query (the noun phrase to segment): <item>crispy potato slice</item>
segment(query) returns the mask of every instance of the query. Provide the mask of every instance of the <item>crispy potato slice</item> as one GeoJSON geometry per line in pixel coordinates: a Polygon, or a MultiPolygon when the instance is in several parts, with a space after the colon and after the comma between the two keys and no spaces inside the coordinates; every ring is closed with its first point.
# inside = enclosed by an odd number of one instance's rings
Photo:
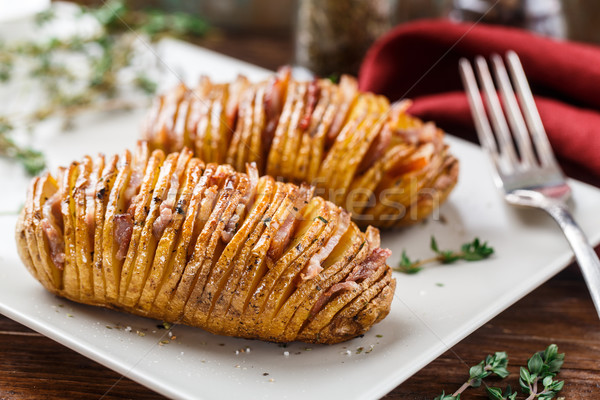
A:
{"type": "Polygon", "coordinates": [[[286,99],[280,116],[268,154],[266,169],[266,173],[276,178],[282,176],[281,174],[282,170],[281,159],[285,143],[285,138],[293,111],[294,104],[297,98],[298,88],[296,83],[292,81],[288,86],[286,99]]]}
{"type": "MultiPolygon", "coordinates": [[[[75,229],[75,259],[78,271],[81,298],[89,302],[93,297],[92,271],[88,264],[93,256],[91,253],[90,232],[93,231],[93,220],[88,222],[86,204],[88,187],[92,185],[95,178],[92,175],[96,167],[92,158],[88,156],[84,156],[79,166],[78,176],[74,190],[73,196],[75,207],[74,219],[75,229]]],[[[102,160],[99,156],[96,160],[102,160]]]]}
{"type": "Polygon", "coordinates": [[[154,99],[146,117],[142,124],[142,129],[141,127],[142,135],[141,134],[142,140],[146,140],[152,148],[158,148],[162,147],[161,138],[155,134],[156,125],[160,114],[164,105],[165,97],[167,97],[163,94],[158,96],[154,99]]]}
{"type": "Polygon", "coordinates": [[[216,235],[216,230],[220,223],[220,219],[228,204],[233,193],[236,182],[236,176],[232,174],[233,170],[224,166],[218,166],[214,177],[220,178],[218,194],[210,199],[206,204],[208,207],[212,203],[214,206],[210,208],[210,216],[203,226],[197,238],[192,256],[186,264],[180,280],[166,308],[165,318],[170,321],[179,321],[184,315],[184,308],[196,286],[204,261],[206,257],[213,257],[218,237],[220,237],[220,232],[216,235]]]}
{"type": "MultiPolygon", "coordinates": [[[[91,301],[96,299],[95,290],[96,285],[104,287],[104,279],[102,275],[101,282],[97,284],[95,282],[96,276],[94,273],[94,261],[95,253],[94,249],[96,228],[96,203],[98,183],[102,176],[103,171],[105,167],[105,155],[99,154],[93,161],[93,168],[90,175],[90,181],[85,190],[85,208],[84,225],[85,237],[78,238],[78,243],[80,243],[79,252],[79,257],[78,262],[83,260],[85,267],[88,271],[84,276],[89,277],[90,288],[88,293],[91,301]]],[[[78,217],[78,223],[81,227],[82,221],[78,217]]]]}
{"type": "Polygon", "coordinates": [[[199,155],[201,159],[207,162],[213,162],[216,158],[214,154],[215,149],[211,147],[212,142],[219,140],[216,137],[219,133],[218,129],[221,117],[220,113],[215,113],[216,108],[215,103],[216,102],[215,98],[222,89],[223,85],[219,84],[215,84],[209,94],[207,100],[207,106],[205,119],[202,120],[204,131],[202,138],[203,142],[201,146],[202,151],[199,155]],[[214,130],[216,126],[217,131],[214,130]]]}
{"type": "Polygon", "coordinates": [[[23,221],[23,228],[25,232],[25,241],[27,245],[28,252],[31,256],[34,268],[36,272],[35,275],[45,288],[52,288],[50,282],[50,278],[47,273],[42,264],[42,258],[43,254],[40,254],[36,237],[38,221],[36,221],[34,203],[37,196],[38,198],[38,184],[40,180],[40,177],[35,177],[31,183],[28,190],[24,208],[25,214],[23,221]]]}
{"type": "MultiPolygon", "coordinates": [[[[280,338],[293,313],[298,307],[303,292],[302,288],[307,286],[302,284],[308,281],[318,281],[320,273],[331,264],[336,263],[342,256],[347,246],[351,245],[351,239],[344,239],[350,226],[350,215],[344,211],[340,212],[337,208],[331,212],[329,222],[323,232],[328,234],[321,235],[318,241],[311,245],[319,247],[317,251],[309,258],[297,263],[297,268],[288,270],[282,283],[288,292],[280,300],[270,325],[269,331],[272,338],[280,338]]],[[[274,292],[281,290],[276,288],[274,292]]]]}
{"type": "Polygon", "coordinates": [[[209,160],[203,160],[207,162],[224,163],[226,156],[232,129],[228,124],[226,110],[228,91],[228,85],[219,85],[219,89],[215,94],[215,98],[213,102],[211,112],[212,134],[208,146],[213,150],[213,157],[209,160]]]}
{"type": "Polygon", "coordinates": [[[306,181],[311,183],[319,189],[324,187],[324,183],[318,177],[319,170],[324,157],[325,150],[325,146],[327,142],[327,135],[331,126],[335,119],[338,106],[336,103],[338,95],[339,95],[337,89],[332,88],[331,100],[324,112],[322,120],[311,133],[314,137],[311,144],[308,169],[306,181]]]}
{"type": "MultiPolygon", "coordinates": [[[[246,263],[253,247],[267,225],[266,219],[269,218],[269,210],[274,212],[273,208],[277,207],[278,202],[276,198],[276,185],[271,177],[262,177],[259,182],[257,190],[258,196],[248,217],[232,241],[240,248],[236,256],[230,261],[227,273],[219,283],[218,296],[216,296],[207,321],[213,331],[233,333],[237,327],[237,317],[231,318],[228,313],[232,299],[235,293],[244,269],[247,268],[246,263]]],[[[242,315],[240,310],[236,316],[242,315]]]]}
{"type": "MultiPolygon", "coordinates": [[[[247,315],[251,315],[247,310],[252,297],[260,281],[267,271],[273,266],[273,262],[271,258],[266,255],[269,250],[274,236],[279,228],[279,222],[275,222],[283,220],[281,214],[288,213],[294,203],[293,199],[298,196],[298,189],[291,185],[277,182],[278,189],[283,195],[282,201],[277,201],[277,208],[273,207],[273,213],[270,208],[267,217],[262,221],[266,226],[259,239],[253,247],[247,264],[249,268],[247,268],[243,271],[238,288],[232,300],[229,313],[234,315],[240,313],[238,325],[238,332],[235,334],[242,336],[244,332],[252,327],[246,326],[246,321],[242,318],[247,315]]],[[[277,194],[275,199],[278,200],[277,194]]]]}
{"type": "Polygon", "coordinates": [[[153,143],[160,143],[166,145],[165,148],[161,144],[160,148],[163,148],[168,152],[176,151],[176,145],[182,141],[175,138],[174,131],[174,127],[180,107],[179,107],[187,92],[187,87],[181,82],[174,90],[167,92],[157,110],[157,114],[153,124],[149,126],[151,132],[151,136],[153,143]]]}
{"type": "Polygon", "coordinates": [[[204,139],[208,125],[208,116],[211,101],[208,97],[209,94],[214,85],[208,77],[202,76],[197,87],[191,92],[191,96],[193,99],[189,112],[187,128],[190,136],[190,141],[194,144],[195,153],[200,157],[204,156],[203,149],[204,139]]]}
{"type": "MultiPolygon", "coordinates": [[[[131,244],[121,275],[119,302],[128,307],[133,307],[139,299],[150,269],[159,239],[165,228],[157,228],[158,218],[164,218],[165,209],[168,215],[163,223],[169,224],[172,219],[172,210],[176,204],[180,181],[187,164],[191,156],[191,151],[187,150],[180,153],[171,153],[160,168],[160,172],[153,191],[153,197],[143,226],[139,231],[139,242],[134,249],[131,244]]],[[[134,237],[137,231],[134,227],[134,237]]]]}
{"type": "MultiPolygon", "coordinates": [[[[117,216],[125,213],[129,205],[125,202],[125,193],[131,173],[131,154],[127,149],[119,158],[117,165],[117,171],[114,183],[108,197],[105,213],[105,221],[102,234],[102,246],[103,252],[102,256],[105,287],[105,299],[110,304],[117,304],[121,271],[123,260],[116,256],[120,245],[126,238],[116,238],[117,229],[115,222],[117,216]]],[[[127,236],[126,232],[121,232],[121,236],[127,236]]]]}
{"type": "Polygon", "coordinates": [[[64,240],[62,234],[63,230],[61,225],[60,210],[60,194],[57,183],[51,175],[47,173],[40,178],[37,184],[37,190],[33,206],[34,213],[33,224],[35,231],[37,245],[41,260],[41,265],[43,272],[48,278],[51,285],[56,288],[61,288],[62,284],[62,276],[64,253],[64,240]]]}
{"type": "Polygon", "coordinates": [[[429,186],[434,178],[436,173],[442,165],[443,161],[440,157],[434,157],[432,144],[426,144],[410,155],[405,162],[411,165],[414,161],[428,163],[427,167],[409,171],[399,176],[395,176],[385,175],[380,184],[375,190],[375,194],[379,201],[372,207],[365,211],[365,214],[380,222],[380,225],[387,226],[393,224],[401,219],[409,219],[406,210],[423,189],[429,186]]]}
{"type": "Polygon", "coordinates": [[[284,333],[282,337],[285,342],[296,337],[304,325],[311,316],[311,311],[323,293],[327,292],[334,284],[339,282],[345,278],[357,264],[361,263],[367,256],[369,252],[369,247],[366,243],[367,240],[356,234],[359,230],[355,225],[351,225],[350,228],[342,238],[338,247],[334,251],[330,260],[328,259],[324,266],[324,270],[314,279],[302,282],[296,292],[288,302],[293,307],[285,311],[293,314],[285,327],[284,333]]]}
{"type": "MultiPolygon", "coordinates": [[[[315,235],[311,234],[308,230],[301,234],[307,239],[308,247],[301,254],[284,269],[272,286],[272,289],[265,301],[261,315],[258,329],[268,333],[270,337],[276,338],[278,336],[273,331],[272,319],[287,301],[296,289],[298,282],[302,279],[301,275],[310,260],[324,245],[333,233],[339,221],[340,215],[331,203],[326,203],[322,199],[317,197],[310,203],[323,201],[325,205],[314,219],[314,225],[322,225],[321,231],[315,235]]],[[[300,241],[297,246],[303,246],[300,241]]],[[[270,273],[275,270],[275,268],[268,272],[270,273]]]]}
{"type": "Polygon", "coordinates": [[[347,123],[351,113],[353,112],[359,97],[358,84],[356,79],[348,75],[342,75],[338,86],[340,95],[335,118],[328,132],[328,144],[333,143],[341,132],[343,128],[347,123]]]}
{"type": "Polygon", "coordinates": [[[264,84],[259,84],[255,96],[253,116],[252,127],[249,151],[249,161],[256,163],[259,174],[265,171],[265,166],[266,158],[263,152],[263,133],[266,128],[265,103],[265,93],[266,89],[264,84]]]}
{"type": "Polygon", "coordinates": [[[239,75],[232,84],[228,86],[228,99],[225,111],[227,123],[229,128],[228,133],[228,147],[226,150],[225,162],[234,166],[237,164],[237,156],[238,146],[241,139],[244,121],[243,115],[247,112],[245,108],[246,103],[250,100],[248,90],[250,84],[246,77],[239,75]]]}
{"type": "Polygon", "coordinates": [[[409,225],[415,220],[420,220],[433,213],[446,199],[457,182],[458,168],[458,161],[452,157],[447,157],[444,161],[444,166],[442,170],[428,187],[423,189],[414,203],[409,206],[406,215],[410,218],[399,220],[394,222],[394,226],[405,226],[409,225]]]}
{"type": "MultiPolygon", "coordinates": [[[[344,196],[346,188],[340,184],[340,180],[348,173],[353,174],[355,170],[349,169],[347,172],[348,163],[360,162],[360,160],[354,160],[352,154],[356,147],[368,136],[367,132],[371,130],[374,124],[381,120],[383,125],[383,119],[378,112],[376,96],[372,94],[368,93],[360,96],[357,105],[351,112],[350,118],[360,121],[356,126],[354,132],[343,131],[339,136],[329,152],[327,161],[335,171],[329,171],[330,175],[328,179],[328,187],[335,190],[336,192],[334,201],[339,201],[344,196]],[[338,199],[338,189],[340,197],[338,199]]],[[[370,144],[369,142],[366,147],[370,144]]]]}
{"type": "Polygon", "coordinates": [[[227,93],[227,98],[225,108],[226,123],[229,129],[229,133],[230,137],[233,132],[237,117],[239,103],[243,94],[250,85],[250,83],[246,77],[242,75],[238,75],[234,81],[230,85],[226,85],[227,93]]]}
{"type": "Polygon", "coordinates": [[[354,288],[347,290],[343,290],[333,295],[322,309],[315,314],[309,322],[300,332],[298,337],[305,341],[308,338],[315,338],[315,341],[320,341],[319,333],[345,305],[349,303],[358,296],[363,293],[383,276],[389,269],[384,263],[360,283],[357,283],[354,288]]]}
{"type": "Polygon", "coordinates": [[[353,178],[356,174],[359,166],[375,139],[380,133],[384,126],[387,117],[385,110],[389,107],[389,103],[381,96],[376,96],[373,106],[374,109],[369,112],[373,117],[367,119],[360,130],[362,134],[355,134],[349,142],[345,161],[334,181],[333,187],[343,189],[342,198],[345,198],[353,178]]]}
{"type": "Polygon", "coordinates": [[[252,128],[254,113],[255,89],[249,89],[244,94],[240,107],[238,121],[239,129],[236,129],[236,136],[232,145],[232,147],[236,148],[235,161],[233,165],[235,169],[240,171],[243,170],[246,163],[256,156],[250,153],[252,128]]]}
{"type": "Polygon", "coordinates": [[[176,289],[179,282],[183,274],[184,269],[190,260],[191,253],[199,235],[213,208],[217,197],[218,185],[212,185],[213,177],[218,167],[214,164],[208,164],[204,170],[198,182],[194,187],[190,202],[180,235],[178,235],[175,255],[170,260],[153,303],[151,312],[155,315],[164,315],[167,309],[167,305],[176,289]]]}
{"type": "Polygon", "coordinates": [[[228,199],[222,214],[213,232],[207,247],[202,264],[198,272],[196,282],[184,310],[184,320],[189,321],[193,324],[204,325],[209,314],[213,299],[218,295],[215,285],[210,285],[209,279],[214,273],[217,280],[222,271],[218,267],[219,254],[228,263],[233,257],[236,249],[234,245],[230,247],[223,241],[223,236],[228,222],[234,214],[242,197],[244,197],[249,189],[249,181],[248,177],[243,175],[238,178],[236,183],[231,185],[229,190],[227,183],[224,189],[226,191],[230,190],[233,192],[227,195],[228,199]]]}
{"type": "MultiPolygon", "coordinates": [[[[25,207],[23,207],[18,217],[15,232],[15,239],[17,243],[17,249],[19,256],[27,269],[32,276],[39,281],[40,279],[33,261],[32,256],[29,250],[29,246],[27,240],[27,229],[30,228],[26,225],[25,221],[27,214],[25,207]]],[[[28,191],[32,190],[30,187],[28,191]]]]}
{"type": "Polygon", "coordinates": [[[320,167],[318,175],[316,179],[317,183],[320,188],[327,189],[326,197],[335,202],[336,198],[340,197],[332,187],[334,177],[338,172],[338,166],[346,155],[345,150],[347,142],[354,132],[358,130],[368,115],[368,96],[362,94],[358,99],[356,107],[353,108],[346,123],[328,152],[320,167]]]}
{"type": "Polygon", "coordinates": [[[111,191],[117,175],[117,166],[118,156],[113,156],[110,160],[106,162],[101,175],[97,183],[94,197],[95,207],[95,214],[94,218],[95,222],[93,249],[94,253],[92,270],[94,287],[94,301],[98,304],[103,304],[106,299],[106,289],[105,274],[103,266],[103,235],[106,209],[111,191]]]}
{"type": "Polygon", "coordinates": [[[64,228],[65,256],[65,264],[63,274],[63,282],[65,292],[70,293],[75,297],[79,297],[79,276],[76,262],[75,233],[75,202],[73,196],[75,186],[77,181],[78,174],[80,171],[78,162],[73,162],[63,174],[63,179],[60,185],[60,190],[63,195],[63,200],[61,206],[64,228]]]}
{"type": "Polygon", "coordinates": [[[326,111],[330,103],[331,97],[331,83],[328,79],[317,81],[318,89],[318,93],[313,101],[315,101],[314,110],[306,109],[304,114],[302,123],[307,125],[302,131],[300,145],[294,168],[292,170],[292,181],[297,182],[310,181],[309,172],[309,168],[311,157],[311,150],[313,146],[318,147],[319,143],[315,143],[316,139],[316,135],[321,124],[326,111]]]}
{"type": "Polygon", "coordinates": [[[163,279],[165,271],[173,255],[179,232],[189,205],[193,190],[201,176],[203,171],[204,165],[199,159],[192,159],[189,163],[185,174],[180,197],[178,198],[172,222],[168,225],[159,241],[149,275],[146,281],[137,306],[141,310],[148,312],[154,302],[159,286],[163,279]]]}
{"type": "Polygon", "coordinates": [[[372,219],[366,210],[374,206],[378,200],[375,194],[375,190],[380,184],[386,171],[390,168],[385,166],[392,163],[392,160],[401,159],[407,157],[415,151],[414,146],[403,144],[399,144],[390,149],[386,155],[372,166],[364,173],[354,179],[346,196],[342,204],[348,211],[352,212],[355,217],[355,222],[362,226],[367,226],[372,219]]]}
{"type": "Polygon", "coordinates": [[[307,97],[310,84],[305,82],[298,85],[297,89],[296,98],[290,118],[290,122],[285,134],[283,142],[284,143],[282,155],[280,155],[281,163],[281,176],[288,177],[294,176],[293,175],[300,143],[300,139],[303,129],[299,126],[306,110],[307,97]]]}
{"type": "Polygon", "coordinates": [[[193,101],[194,103],[194,97],[191,90],[187,89],[184,93],[178,107],[177,115],[175,116],[173,126],[173,147],[180,149],[185,147],[189,148],[193,148],[194,142],[190,137],[190,132],[188,128],[189,124],[188,123],[191,112],[193,101]]]}
{"type": "Polygon", "coordinates": [[[294,218],[292,223],[298,226],[290,232],[291,237],[281,256],[272,258],[272,251],[275,240],[269,241],[269,249],[266,255],[269,268],[259,279],[257,287],[251,294],[248,305],[245,309],[242,320],[246,334],[252,334],[258,330],[264,308],[265,303],[278,277],[282,274],[286,267],[300,256],[320,234],[327,222],[323,215],[328,216],[325,204],[320,198],[310,202],[300,209],[297,205],[304,195],[299,190],[288,198],[289,204],[280,209],[271,222],[273,229],[279,231],[284,228],[289,217],[294,218]]]}
{"type": "MultiPolygon", "coordinates": [[[[312,335],[307,332],[305,339],[311,340],[317,343],[337,343],[360,335],[364,333],[375,323],[386,317],[390,309],[386,305],[391,302],[395,286],[395,280],[393,279],[391,270],[387,270],[385,274],[380,280],[366,288],[361,294],[354,299],[331,319],[321,330],[318,334],[312,335]]],[[[302,333],[299,337],[303,338],[302,333]]]]}
{"type": "Polygon", "coordinates": [[[231,281],[231,285],[225,287],[231,298],[230,303],[225,319],[226,329],[235,334],[238,329],[238,322],[249,300],[249,297],[257,283],[258,277],[262,276],[266,267],[265,259],[274,230],[271,222],[276,214],[282,207],[282,202],[286,206],[290,202],[286,202],[290,189],[288,185],[274,182],[273,178],[266,176],[260,180],[267,180],[274,184],[275,188],[275,193],[261,222],[253,233],[250,239],[246,242],[246,246],[236,266],[236,271],[239,271],[238,282],[231,281]]]}

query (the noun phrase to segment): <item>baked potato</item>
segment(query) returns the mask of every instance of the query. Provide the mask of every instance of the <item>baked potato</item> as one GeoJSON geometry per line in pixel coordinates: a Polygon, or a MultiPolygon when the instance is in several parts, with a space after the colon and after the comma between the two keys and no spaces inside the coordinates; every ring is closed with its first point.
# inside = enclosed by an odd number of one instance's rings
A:
{"type": "Polygon", "coordinates": [[[414,224],[431,214],[447,197],[456,183],[458,175],[458,161],[450,154],[444,140],[444,133],[432,123],[425,123],[407,114],[408,100],[392,104],[383,96],[359,92],[356,79],[343,75],[338,85],[325,78],[301,83],[290,78],[290,68],[283,68],[267,81],[252,84],[242,75],[230,84],[217,84],[202,76],[197,87],[189,88],[182,84],[157,98],[147,116],[142,131],[142,137],[149,142],[152,149],[161,149],[168,153],[188,147],[205,162],[228,163],[238,171],[243,171],[247,163],[254,162],[260,172],[294,183],[308,182],[316,188],[316,193],[349,211],[355,222],[362,226],[393,227],[414,224]]]}
{"type": "Polygon", "coordinates": [[[58,170],[55,176],[47,173],[32,180],[15,230],[20,257],[32,275],[49,291],[77,302],[112,308],[165,321],[196,326],[217,334],[279,342],[301,341],[319,343],[336,343],[360,335],[388,314],[396,282],[386,261],[391,251],[380,248],[378,229],[370,227],[363,233],[350,219],[350,214],[334,204],[314,195],[311,186],[279,182],[268,176],[260,177],[255,164],[248,164],[246,173],[236,172],[231,166],[203,162],[186,149],[166,155],[162,150],[152,151],[142,142],[133,155],[129,150],[112,157],[86,157],[58,170]]]}

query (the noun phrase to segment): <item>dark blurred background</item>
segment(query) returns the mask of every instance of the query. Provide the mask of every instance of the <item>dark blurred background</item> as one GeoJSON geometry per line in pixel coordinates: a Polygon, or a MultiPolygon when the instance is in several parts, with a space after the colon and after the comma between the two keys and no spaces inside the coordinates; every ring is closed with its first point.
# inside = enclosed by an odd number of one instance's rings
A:
{"type": "MultiPolygon", "coordinates": [[[[129,0],[129,4],[135,8],[157,8],[169,11],[182,11],[201,16],[207,20],[212,27],[211,33],[200,41],[203,46],[227,53],[220,45],[221,37],[236,38],[240,44],[235,53],[240,58],[253,39],[264,35],[276,40],[274,46],[293,63],[304,66],[322,76],[344,73],[356,74],[363,55],[373,41],[395,25],[422,18],[451,18],[455,20],[479,21],[520,27],[562,40],[566,39],[592,43],[600,43],[600,31],[597,27],[597,22],[600,18],[600,1],[596,0],[294,0],[290,1],[274,0],[201,0],[192,2],[180,0],[129,0]]],[[[79,2],[93,6],[100,1],[84,1],[79,2]]]]}

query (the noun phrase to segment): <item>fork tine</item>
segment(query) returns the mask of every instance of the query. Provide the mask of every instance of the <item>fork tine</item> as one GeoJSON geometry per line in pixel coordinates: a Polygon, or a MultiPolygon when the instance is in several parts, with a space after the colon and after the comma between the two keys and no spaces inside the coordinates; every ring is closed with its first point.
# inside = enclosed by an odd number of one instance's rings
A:
{"type": "Polygon", "coordinates": [[[501,158],[505,159],[513,169],[517,169],[518,161],[507,122],[502,110],[499,100],[487,63],[483,57],[479,56],[475,58],[475,64],[486,100],[488,112],[495,130],[500,149],[501,158]]]}
{"type": "Polygon", "coordinates": [[[477,84],[477,82],[471,65],[467,59],[461,57],[459,64],[462,79],[466,92],[479,140],[482,147],[488,151],[492,157],[495,162],[499,155],[497,147],[489,121],[487,117],[477,84]]]}
{"type": "Polygon", "coordinates": [[[517,142],[521,161],[524,167],[528,167],[537,164],[530,137],[527,128],[517,101],[508,75],[502,58],[497,54],[493,54],[491,57],[497,84],[500,90],[504,106],[504,111],[507,116],[514,136],[517,142]]]}
{"type": "Polygon", "coordinates": [[[557,164],[545,130],[540,117],[523,69],[518,56],[514,51],[508,51],[506,55],[510,72],[516,87],[517,94],[530,131],[532,139],[542,166],[556,166],[557,164]]]}

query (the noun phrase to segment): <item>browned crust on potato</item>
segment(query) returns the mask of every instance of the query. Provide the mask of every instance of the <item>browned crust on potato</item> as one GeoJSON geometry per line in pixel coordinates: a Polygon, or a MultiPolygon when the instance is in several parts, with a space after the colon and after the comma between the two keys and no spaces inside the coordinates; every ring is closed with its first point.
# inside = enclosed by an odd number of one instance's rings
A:
{"type": "Polygon", "coordinates": [[[134,156],[128,151],[117,157],[86,157],[60,171],[59,179],[47,174],[32,181],[23,211],[18,219],[15,234],[19,253],[26,267],[49,291],[78,302],[117,309],[135,314],[199,327],[218,334],[281,342],[298,340],[317,343],[336,343],[360,335],[390,312],[395,282],[383,258],[372,266],[366,265],[372,252],[390,253],[378,248],[377,230],[362,233],[343,209],[319,197],[314,197],[311,188],[276,181],[270,177],[258,178],[251,165],[248,174],[236,172],[228,165],[204,164],[187,150],[164,157],[162,151],[149,152],[141,143],[134,156]],[[129,222],[130,232],[123,234],[123,215],[129,222]],[[58,252],[64,248],[64,260],[58,252]]]}
{"type": "Polygon", "coordinates": [[[230,84],[214,84],[204,76],[198,88],[192,89],[180,85],[157,98],[148,115],[142,137],[150,142],[151,148],[160,148],[168,152],[181,150],[183,146],[193,145],[195,154],[206,162],[228,162],[238,171],[244,171],[246,162],[256,162],[259,169],[279,180],[296,183],[308,182],[317,188],[317,194],[351,211],[355,221],[363,227],[369,225],[388,228],[412,225],[431,215],[449,195],[459,176],[444,165],[451,164],[458,170],[458,163],[444,145],[444,133],[431,123],[426,123],[405,113],[411,102],[406,100],[391,104],[382,96],[359,91],[356,79],[343,75],[337,85],[325,78],[303,83],[289,78],[289,72],[284,68],[267,81],[252,83],[240,76],[230,84]],[[179,120],[170,132],[169,123],[174,117],[179,120]],[[445,182],[442,189],[435,182],[445,182]]]}

